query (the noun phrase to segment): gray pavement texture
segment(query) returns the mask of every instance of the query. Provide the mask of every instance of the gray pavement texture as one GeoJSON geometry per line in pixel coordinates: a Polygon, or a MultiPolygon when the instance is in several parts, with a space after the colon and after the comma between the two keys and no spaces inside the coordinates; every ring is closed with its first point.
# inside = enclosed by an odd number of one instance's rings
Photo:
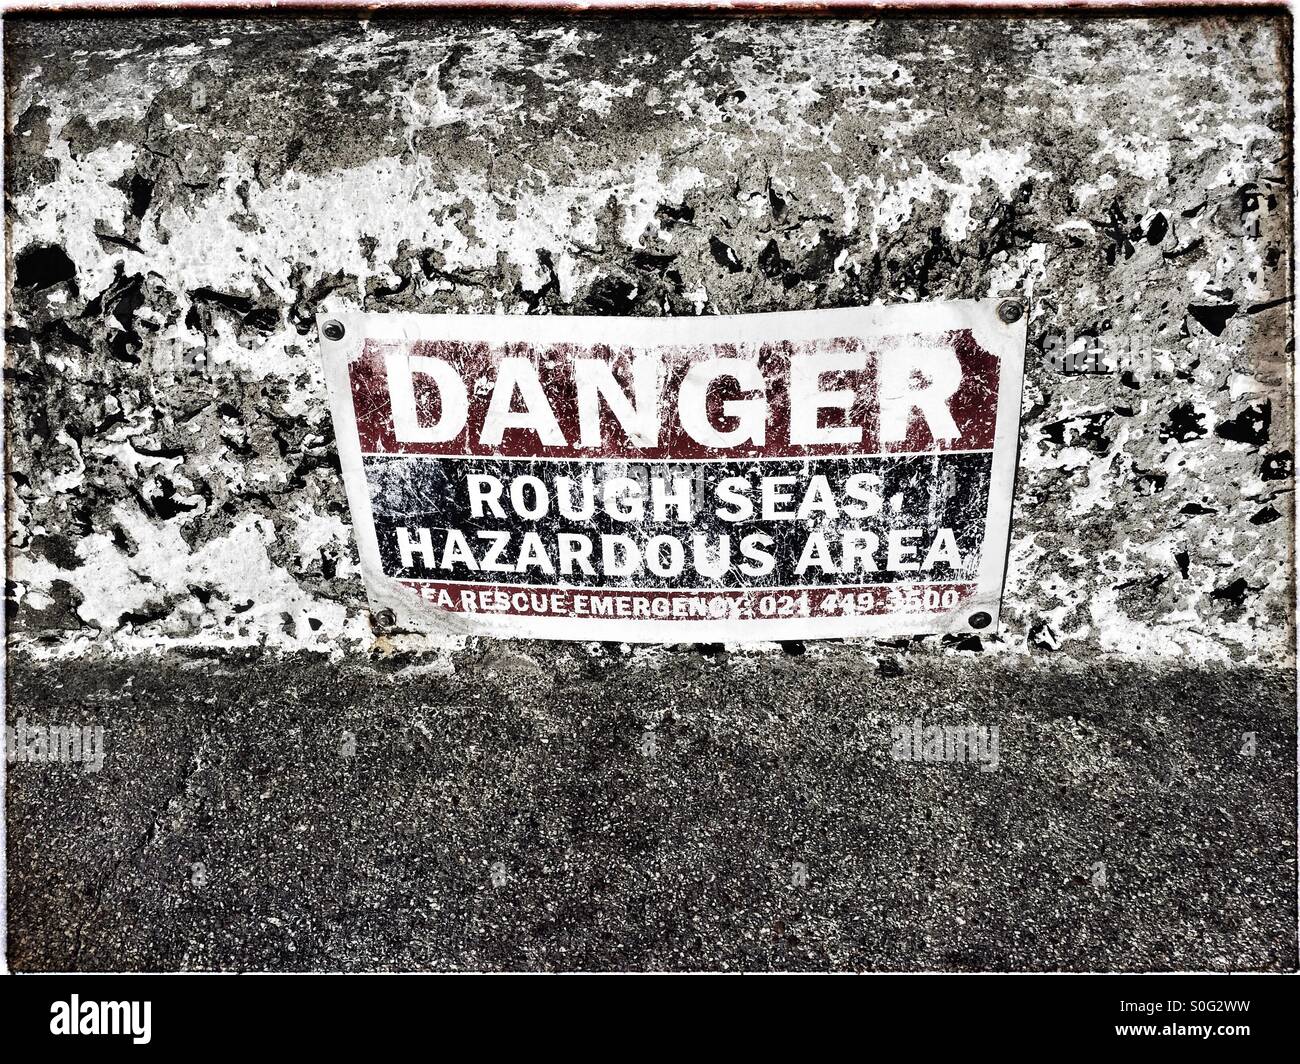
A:
{"type": "Polygon", "coordinates": [[[103,724],[107,734],[103,769],[15,762],[9,766],[9,962],[15,970],[329,969],[648,970],[1287,970],[1296,968],[1294,680],[1287,670],[1032,669],[898,653],[872,662],[851,646],[833,646],[772,658],[679,648],[648,669],[609,646],[555,656],[522,644],[469,649],[441,676],[422,671],[419,660],[225,659],[60,665],[12,663],[10,722],[103,724]],[[999,725],[999,767],[894,760],[891,728],[919,717],[927,723],[999,725]],[[1256,733],[1255,756],[1242,754],[1245,732],[1256,733]]]}

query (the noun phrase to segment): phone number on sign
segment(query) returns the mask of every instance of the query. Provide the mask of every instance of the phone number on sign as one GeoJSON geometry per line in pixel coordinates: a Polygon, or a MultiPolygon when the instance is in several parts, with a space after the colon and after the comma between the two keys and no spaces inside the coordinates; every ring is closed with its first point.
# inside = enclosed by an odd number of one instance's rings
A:
{"type": "Polygon", "coordinates": [[[974,585],[908,585],[848,588],[816,588],[774,591],[604,591],[557,588],[522,588],[405,581],[430,605],[453,612],[656,620],[700,620],[852,616],[899,612],[936,612],[954,609],[974,592],[974,585]]]}

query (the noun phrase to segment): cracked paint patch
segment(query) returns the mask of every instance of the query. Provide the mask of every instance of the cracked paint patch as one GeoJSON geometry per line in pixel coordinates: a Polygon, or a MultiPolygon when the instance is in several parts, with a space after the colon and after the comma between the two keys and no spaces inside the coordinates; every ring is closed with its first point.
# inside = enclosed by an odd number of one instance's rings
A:
{"type": "Polygon", "coordinates": [[[934,645],[944,651],[1289,661],[1293,500],[1286,23],[1280,19],[1166,19],[624,22],[442,22],[81,20],[6,23],[10,433],[10,607],[16,643],[46,654],[237,645],[344,652],[372,645],[311,322],[319,310],[690,316],[1029,293],[1031,349],[1002,639],[934,645]],[[1120,356],[1103,372],[1063,371],[1048,354],[1057,341],[1120,356]]]}

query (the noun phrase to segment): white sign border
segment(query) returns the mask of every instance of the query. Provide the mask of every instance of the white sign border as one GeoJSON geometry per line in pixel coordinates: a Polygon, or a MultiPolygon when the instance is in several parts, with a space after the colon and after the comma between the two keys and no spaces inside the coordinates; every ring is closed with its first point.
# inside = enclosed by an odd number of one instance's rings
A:
{"type": "MultiPolygon", "coordinates": [[[[399,628],[448,635],[641,643],[754,642],[962,633],[995,634],[998,630],[1017,465],[1028,307],[1019,297],[851,308],[693,317],[534,316],[385,313],[319,314],[317,322],[331,412],[365,587],[373,610],[392,609],[399,628]],[[834,617],[683,620],[522,616],[441,611],[382,571],[347,366],[361,354],[364,341],[444,340],[492,343],[650,345],[660,346],[905,335],[966,330],[999,362],[997,413],[981,567],[974,594],[953,611],[895,613],[834,617]],[[999,319],[998,308],[1009,298],[1021,304],[1020,318],[1009,324],[999,319]],[[327,337],[325,323],[336,322],[344,328],[340,340],[327,337]],[[990,621],[976,628],[969,620],[986,614],[990,621]]],[[[754,587],[755,595],[772,590],[754,587]]]]}

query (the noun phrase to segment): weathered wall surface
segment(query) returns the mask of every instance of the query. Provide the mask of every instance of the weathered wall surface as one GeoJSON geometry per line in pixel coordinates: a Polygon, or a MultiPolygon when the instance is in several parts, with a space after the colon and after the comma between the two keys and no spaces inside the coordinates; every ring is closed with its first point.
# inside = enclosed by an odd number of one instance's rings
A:
{"type": "Polygon", "coordinates": [[[1248,662],[1289,661],[1292,527],[1288,26],[1284,19],[988,20],[616,22],[99,21],[6,23],[10,592],[15,645],[45,654],[195,646],[352,650],[372,645],[311,322],[318,309],[694,315],[1029,293],[1033,302],[1020,469],[1002,636],[983,650],[1248,662]],[[1041,355],[1092,335],[1125,364],[1111,373],[1064,372],[1041,355]]]}

